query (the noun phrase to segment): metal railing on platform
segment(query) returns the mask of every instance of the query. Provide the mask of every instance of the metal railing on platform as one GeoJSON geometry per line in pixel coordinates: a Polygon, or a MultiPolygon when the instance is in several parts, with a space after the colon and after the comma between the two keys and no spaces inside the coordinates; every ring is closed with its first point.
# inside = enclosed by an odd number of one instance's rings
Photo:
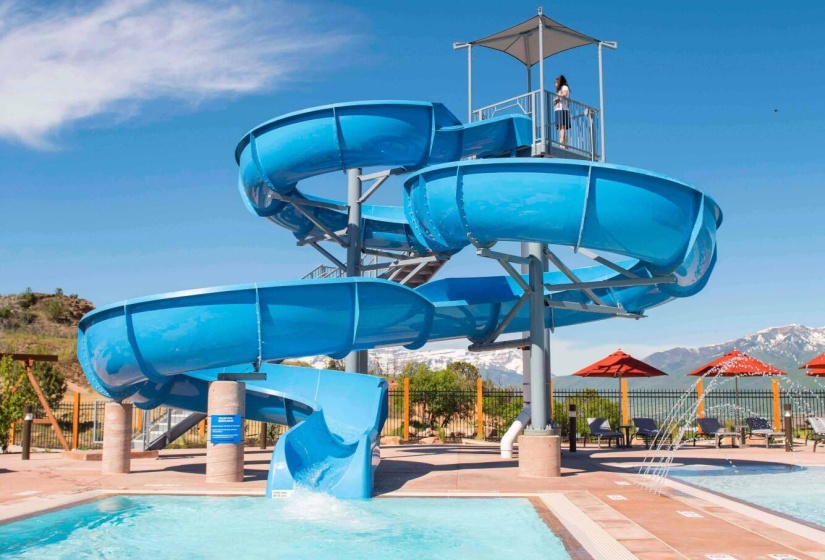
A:
{"type": "Polygon", "coordinates": [[[548,155],[556,157],[570,157],[595,161],[601,159],[601,122],[599,110],[569,98],[562,98],[550,91],[544,90],[544,122],[543,127],[540,106],[541,91],[537,90],[518,96],[472,111],[473,122],[489,119],[500,115],[519,114],[529,116],[533,124],[533,155],[548,155]],[[565,132],[563,142],[560,134],[563,129],[565,132]]]}

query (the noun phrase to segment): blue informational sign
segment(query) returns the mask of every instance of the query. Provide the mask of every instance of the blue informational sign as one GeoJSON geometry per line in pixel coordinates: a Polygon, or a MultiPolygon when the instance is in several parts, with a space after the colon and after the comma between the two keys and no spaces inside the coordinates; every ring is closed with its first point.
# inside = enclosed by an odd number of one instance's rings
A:
{"type": "Polygon", "coordinates": [[[242,430],[242,423],[240,415],[211,415],[210,422],[210,442],[213,444],[236,444],[241,442],[242,430]]]}

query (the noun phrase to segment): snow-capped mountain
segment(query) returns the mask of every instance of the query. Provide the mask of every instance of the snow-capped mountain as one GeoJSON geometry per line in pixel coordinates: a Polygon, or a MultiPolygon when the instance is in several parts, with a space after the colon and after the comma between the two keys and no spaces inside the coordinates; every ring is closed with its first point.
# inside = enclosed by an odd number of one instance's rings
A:
{"type": "MultiPolygon", "coordinates": [[[[779,368],[798,380],[804,378],[804,372],[798,369],[800,365],[825,352],[825,327],[815,328],[797,325],[770,328],[739,338],[718,344],[696,348],[679,347],[646,356],[643,360],[671,375],[664,377],[644,379],[645,388],[685,388],[695,380],[685,377],[687,373],[723,354],[736,349],[779,368]]],[[[371,370],[394,375],[400,374],[409,362],[422,362],[434,369],[441,369],[451,362],[460,361],[468,362],[478,367],[483,377],[501,386],[520,386],[522,381],[522,359],[520,350],[505,350],[481,353],[474,353],[461,349],[429,350],[410,351],[398,348],[371,350],[369,356],[371,370]]],[[[616,389],[616,381],[612,379],[600,379],[560,376],[555,378],[555,386],[559,389],[581,389],[587,387],[616,389]]],[[[302,358],[313,367],[325,368],[329,358],[323,356],[302,358]]],[[[758,384],[759,380],[742,380],[746,388],[749,383],[758,384]]],[[[594,361],[603,356],[593,356],[594,361]]]]}
{"type": "Polygon", "coordinates": [[[685,374],[719,356],[736,349],[790,373],[798,371],[798,367],[816,356],[825,352],[825,328],[813,328],[800,325],[790,325],[779,327],[772,327],[737,339],[714,345],[697,348],[675,348],[662,352],[657,352],[645,358],[646,362],[671,374],[685,374]]]}
{"type": "MultiPolygon", "coordinates": [[[[452,362],[462,361],[470,363],[478,367],[483,378],[491,380],[499,386],[522,385],[522,363],[521,350],[503,350],[491,352],[475,353],[460,349],[450,349],[423,351],[422,350],[412,351],[399,348],[383,348],[369,352],[370,370],[391,375],[399,375],[408,363],[415,362],[422,362],[434,369],[442,369],[452,362]]],[[[307,362],[313,367],[325,367],[329,359],[325,356],[315,356],[301,359],[307,362]]]]}

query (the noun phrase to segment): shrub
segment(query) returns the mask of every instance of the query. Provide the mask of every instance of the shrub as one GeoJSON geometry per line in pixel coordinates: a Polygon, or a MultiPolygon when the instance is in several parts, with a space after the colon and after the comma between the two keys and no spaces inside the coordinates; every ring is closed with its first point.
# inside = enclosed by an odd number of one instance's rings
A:
{"type": "Polygon", "coordinates": [[[3,307],[1,308],[0,309],[0,319],[8,319],[11,315],[11,309],[8,307],[3,307]]]}
{"type": "Polygon", "coordinates": [[[38,302],[38,298],[29,286],[19,297],[20,306],[24,309],[28,309],[38,302]]]}
{"type": "Polygon", "coordinates": [[[59,322],[65,319],[65,308],[62,302],[58,300],[53,300],[48,302],[46,306],[46,314],[49,319],[56,322],[59,322]]]}

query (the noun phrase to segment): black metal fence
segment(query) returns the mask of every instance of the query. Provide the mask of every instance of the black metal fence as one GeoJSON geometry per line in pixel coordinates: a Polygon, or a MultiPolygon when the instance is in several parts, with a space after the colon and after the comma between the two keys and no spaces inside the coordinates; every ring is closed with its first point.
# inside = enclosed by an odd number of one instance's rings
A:
{"type": "MultiPolygon", "coordinates": [[[[743,424],[746,417],[755,416],[774,422],[778,410],[781,414],[785,404],[791,404],[794,429],[799,435],[805,432],[805,419],[810,416],[825,416],[825,390],[782,390],[776,404],[772,390],[747,390],[716,389],[706,392],[701,406],[695,390],[628,390],[629,418],[640,417],[653,418],[658,424],[683,425],[694,423],[701,407],[704,417],[717,417],[728,428],[743,424]]],[[[457,442],[464,438],[498,441],[521,411],[523,403],[521,389],[487,389],[482,392],[481,409],[481,433],[478,420],[479,404],[477,391],[409,391],[409,441],[417,441],[426,436],[435,436],[446,442],[457,442]]],[[[588,433],[587,418],[605,417],[615,429],[622,421],[621,392],[617,390],[601,390],[587,389],[582,391],[559,390],[553,394],[553,419],[564,437],[568,436],[569,406],[574,403],[577,408],[577,436],[588,433]]],[[[81,403],[75,419],[73,403],[60,403],[53,411],[64,436],[71,447],[79,449],[97,449],[101,448],[104,425],[104,400],[91,403],[81,403]],[[77,442],[72,441],[75,423],[77,427],[77,442]]],[[[404,436],[404,390],[390,389],[388,417],[382,431],[381,436],[404,436]]],[[[60,442],[50,424],[38,423],[32,426],[32,444],[34,448],[60,449],[60,442]]],[[[206,424],[201,422],[169,446],[175,448],[205,447],[207,438],[206,424]]],[[[258,445],[264,424],[256,421],[245,421],[245,440],[248,445],[258,445]]],[[[163,413],[158,408],[145,419],[142,411],[135,409],[133,423],[136,434],[142,424],[163,413]]],[[[268,444],[272,446],[287,428],[267,423],[268,444]]],[[[22,424],[18,423],[13,427],[12,444],[20,445],[22,424]]],[[[43,410],[38,406],[34,408],[34,418],[45,419],[43,410]]]]}

